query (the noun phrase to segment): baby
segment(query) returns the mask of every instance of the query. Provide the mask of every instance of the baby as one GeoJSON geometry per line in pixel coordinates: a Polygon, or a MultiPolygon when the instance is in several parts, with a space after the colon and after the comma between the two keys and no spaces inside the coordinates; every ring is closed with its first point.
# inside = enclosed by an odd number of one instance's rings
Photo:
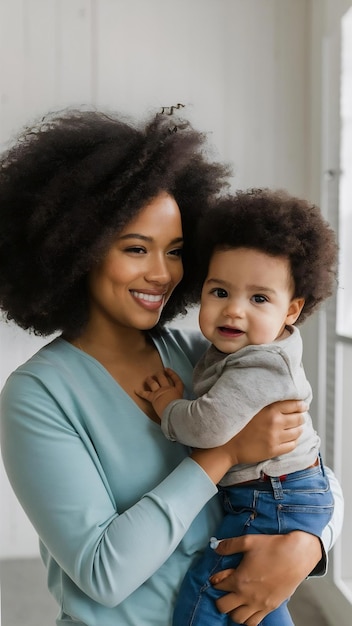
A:
{"type": "MultiPolygon", "coordinates": [[[[162,430],[167,437],[192,447],[207,448],[219,446],[235,436],[253,416],[268,404],[284,399],[303,399],[309,407],[312,395],[302,364],[302,340],[295,323],[302,323],[332,293],[335,276],[337,249],[334,233],[317,208],[284,192],[255,189],[220,201],[217,211],[210,212],[203,222],[197,241],[203,283],[199,319],[200,329],[211,345],[196,366],[194,373],[195,400],[183,400],[183,383],[170,368],[148,378],[140,395],[151,402],[161,421],[162,430]]],[[[333,511],[333,500],[319,453],[320,440],[307,413],[302,433],[294,452],[253,465],[236,465],[224,476],[219,485],[224,511],[223,521],[216,534],[221,539],[251,533],[279,534],[299,530],[320,536],[333,511]]],[[[210,585],[209,577],[218,571],[237,566],[242,555],[221,557],[214,552],[219,540],[212,538],[209,547],[184,579],[174,613],[173,626],[211,626],[234,623],[224,614],[218,612],[214,601],[223,594],[210,585]]],[[[262,620],[265,626],[293,626],[286,602],[262,620]]]]}

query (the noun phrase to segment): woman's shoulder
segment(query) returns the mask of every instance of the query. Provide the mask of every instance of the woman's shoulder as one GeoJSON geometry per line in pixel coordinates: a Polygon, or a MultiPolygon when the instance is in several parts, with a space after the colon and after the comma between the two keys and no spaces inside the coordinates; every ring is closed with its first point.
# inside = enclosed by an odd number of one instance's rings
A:
{"type": "Polygon", "coordinates": [[[56,337],[38,350],[27,360],[16,368],[9,376],[4,386],[2,394],[9,388],[16,390],[19,385],[21,389],[34,384],[40,384],[44,386],[52,380],[59,381],[58,372],[62,371],[62,378],[70,378],[70,375],[66,376],[65,373],[72,371],[72,364],[79,353],[79,350],[59,337],[56,337]]]}
{"type": "Polygon", "coordinates": [[[74,354],[78,349],[73,346],[61,338],[61,336],[58,336],[51,339],[38,350],[32,354],[29,358],[16,368],[15,372],[21,372],[47,366],[51,363],[62,359],[65,360],[69,358],[71,353],[74,354]]]}
{"type": "Polygon", "coordinates": [[[25,362],[14,370],[7,379],[1,391],[0,397],[1,411],[1,428],[11,429],[22,428],[23,424],[37,424],[41,428],[45,425],[56,423],[66,427],[67,423],[63,406],[70,406],[77,386],[75,372],[76,368],[72,366],[71,350],[66,347],[66,342],[57,338],[41,348],[25,362]]]}

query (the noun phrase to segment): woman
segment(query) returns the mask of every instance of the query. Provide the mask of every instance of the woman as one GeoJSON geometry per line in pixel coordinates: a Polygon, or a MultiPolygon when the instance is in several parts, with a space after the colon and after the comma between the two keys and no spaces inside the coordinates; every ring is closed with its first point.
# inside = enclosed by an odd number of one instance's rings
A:
{"type": "MultiPolygon", "coordinates": [[[[0,305],[18,325],[44,335],[59,331],[61,335],[10,376],[1,395],[2,445],[5,466],[14,490],[39,535],[42,558],[48,570],[48,586],[59,603],[58,625],[78,623],[82,626],[163,626],[170,625],[174,600],[185,571],[206,544],[220,516],[215,486],[231,465],[256,461],[292,450],[300,433],[302,403],[290,402],[265,408],[237,438],[220,448],[192,452],[165,439],[148,404],[135,393],[147,376],[165,364],[180,374],[190,395],[192,368],[206,346],[198,334],[164,329],[163,324],[195,300],[192,233],[202,215],[226,185],[228,169],[208,161],[203,150],[203,137],[186,124],[174,125],[168,116],[158,115],[141,129],[114,117],[92,112],[68,112],[27,131],[1,161],[0,188],[0,305]]],[[[220,549],[246,552],[240,569],[221,574],[220,588],[230,592],[217,605],[237,621],[255,626],[297,586],[319,561],[323,572],[325,561],[319,540],[303,532],[281,537],[248,537],[245,544],[231,540],[220,549]],[[282,576],[282,564],[290,560],[290,576],[282,576]],[[263,581],[259,596],[255,580],[259,575],[263,581]],[[265,571],[270,553],[271,573],[265,571]]],[[[327,533],[339,533],[339,515],[335,517],[327,533]]],[[[339,487],[333,482],[334,493],[339,497],[339,487]]]]}

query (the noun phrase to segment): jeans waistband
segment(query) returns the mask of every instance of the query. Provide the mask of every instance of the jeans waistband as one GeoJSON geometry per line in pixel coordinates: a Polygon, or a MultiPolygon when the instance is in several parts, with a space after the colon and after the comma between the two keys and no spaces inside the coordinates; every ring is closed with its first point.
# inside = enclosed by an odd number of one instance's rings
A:
{"type": "MultiPolygon", "coordinates": [[[[256,485],[270,481],[272,477],[282,482],[284,482],[291,474],[284,474],[280,476],[270,477],[272,476],[265,474],[263,471],[258,479],[254,479],[233,484],[235,485],[232,486],[236,487],[256,485]]],[[[316,467],[320,464],[320,459],[318,456],[313,463],[300,471],[304,471],[308,469],[316,467]]]]}

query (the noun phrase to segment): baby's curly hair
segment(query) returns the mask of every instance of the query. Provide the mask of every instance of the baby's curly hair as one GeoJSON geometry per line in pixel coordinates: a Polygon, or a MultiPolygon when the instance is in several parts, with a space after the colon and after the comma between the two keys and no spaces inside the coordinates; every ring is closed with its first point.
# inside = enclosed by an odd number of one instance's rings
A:
{"type": "Polygon", "coordinates": [[[305,303],[297,323],[301,323],[316,310],[320,303],[332,294],[336,277],[337,255],[337,245],[334,231],[322,216],[319,208],[302,199],[290,195],[283,190],[252,189],[247,191],[238,191],[234,196],[221,199],[217,204],[215,211],[209,211],[199,227],[199,263],[201,281],[205,279],[212,254],[216,249],[230,249],[242,247],[255,249],[272,256],[281,256],[289,259],[294,287],[293,297],[304,297],[305,303]]]}
{"type": "Polygon", "coordinates": [[[192,239],[198,222],[208,207],[228,186],[229,168],[223,164],[212,162],[206,154],[204,134],[197,131],[186,121],[161,113],[138,125],[113,114],[69,109],[61,113],[48,115],[32,128],[27,128],[0,159],[0,308],[21,327],[44,336],[60,330],[72,339],[79,334],[87,321],[88,311],[87,276],[94,265],[101,260],[118,232],[154,197],[164,190],[173,195],[180,208],[184,233],[184,278],[165,307],[160,321],[164,322],[185,311],[186,304],[194,302],[194,271],[192,239]]]}

